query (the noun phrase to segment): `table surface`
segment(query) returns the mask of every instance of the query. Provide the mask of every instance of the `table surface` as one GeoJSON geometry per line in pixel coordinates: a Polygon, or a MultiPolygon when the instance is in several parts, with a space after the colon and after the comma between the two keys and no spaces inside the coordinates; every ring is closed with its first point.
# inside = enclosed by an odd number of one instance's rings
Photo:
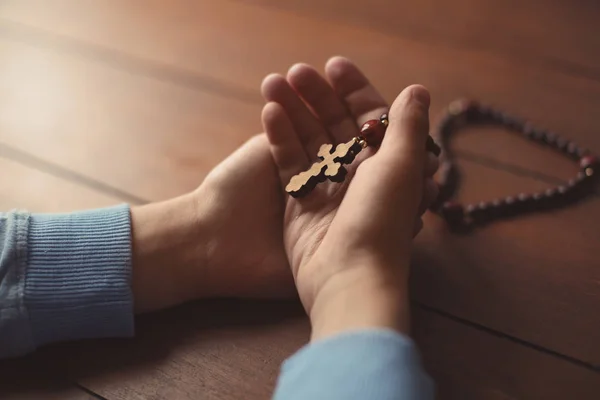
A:
{"type": "MultiPolygon", "coordinates": [[[[65,211],[127,202],[135,204],[164,199],[194,189],[212,167],[261,128],[259,82],[268,72],[283,72],[298,60],[322,67],[329,56],[343,54],[357,62],[390,101],[406,84],[421,83],[431,89],[434,124],[450,100],[466,96],[493,105],[568,137],[595,152],[600,152],[600,37],[597,26],[600,10],[598,1],[488,0],[369,0],[172,0],[168,2],[133,0],[3,0],[0,9],[0,209],[18,207],[38,211],[65,211]]],[[[596,194],[576,206],[495,223],[468,235],[452,234],[438,217],[429,215],[415,250],[412,283],[414,332],[429,372],[436,378],[440,399],[596,399],[600,390],[600,257],[596,256],[600,229],[600,200],[596,194]]],[[[136,339],[89,341],[50,346],[22,359],[0,362],[0,397],[4,399],[243,399],[269,398],[281,362],[307,341],[310,326],[296,303],[204,301],[138,319],[136,339]]],[[[579,167],[567,159],[497,129],[468,129],[453,143],[464,178],[458,200],[474,201],[550,187],[573,176],[579,167]]]]}

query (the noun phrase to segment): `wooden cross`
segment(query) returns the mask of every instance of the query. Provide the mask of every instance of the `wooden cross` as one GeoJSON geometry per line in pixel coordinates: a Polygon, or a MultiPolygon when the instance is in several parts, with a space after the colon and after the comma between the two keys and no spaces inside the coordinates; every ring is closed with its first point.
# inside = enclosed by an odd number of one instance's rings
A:
{"type": "Polygon", "coordinates": [[[337,145],[332,153],[333,145],[329,144],[325,144],[321,146],[318,152],[319,161],[313,163],[309,169],[292,177],[285,189],[292,197],[301,197],[307,194],[319,183],[328,179],[334,182],[342,182],[347,174],[347,170],[342,166],[352,162],[358,152],[362,149],[362,145],[357,138],[353,138],[351,141],[337,145]]]}

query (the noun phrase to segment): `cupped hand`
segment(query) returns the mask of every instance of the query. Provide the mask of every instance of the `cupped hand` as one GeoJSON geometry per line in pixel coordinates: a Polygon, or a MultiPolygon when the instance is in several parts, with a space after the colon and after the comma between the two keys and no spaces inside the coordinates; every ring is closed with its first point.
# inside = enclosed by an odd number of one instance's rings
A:
{"type": "Polygon", "coordinates": [[[300,297],[315,326],[314,314],[320,313],[322,303],[332,304],[339,293],[349,287],[359,287],[352,292],[366,290],[365,281],[375,290],[390,288],[401,296],[406,296],[403,286],[406,282],[411,240],[422,227],[420,216],[437,195],[437,187],[431,178],[437,168],[437,158],[425,152],[428,124],[429,93],[421,86],[410,86],[400,94],[391,108],[355,65],[347,59],[336,57],[327,62],[325,79],[312,67],[302,64],[294,65],[286,76],[270,75],[263,82],[262,91],[267,103],[263,110],[263,122],[283,188],[292,176],[308,168],[315,159],[319,147],[325,143],[341,144],[359,135],[359,125],[370,119],[375,119],[388,110],[390,123],[382,145],[378,150],[366,147],[348,167],[348,175],[343,183],[323,182],[305,197],[298,199],[287,197],[283,230],[284,245],[300,297]]]}

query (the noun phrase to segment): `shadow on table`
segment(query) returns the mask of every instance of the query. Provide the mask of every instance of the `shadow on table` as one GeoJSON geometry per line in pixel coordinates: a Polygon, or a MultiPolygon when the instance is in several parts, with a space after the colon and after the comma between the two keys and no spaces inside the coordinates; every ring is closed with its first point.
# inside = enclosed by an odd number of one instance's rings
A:
{"type": "Polygon", "coordinates": [[[0,397],[42,391],[44,399],[52,392],[60,392],[83,380],[117,374],[125,376],[129,373],[154,367],[179,354],[195,358],[198,365],[209,365],[219,358],[231,358],[234,363],[257,354],[272,353],[275,359],[283,359],[309,339],[309,324],[298,301],[266,301],[212,300],[192,303],[172,309],[141,316],[136,319],[136,337],[129,339],[88,340],[49,346],[25,357],[0,361],[0,397]]]}

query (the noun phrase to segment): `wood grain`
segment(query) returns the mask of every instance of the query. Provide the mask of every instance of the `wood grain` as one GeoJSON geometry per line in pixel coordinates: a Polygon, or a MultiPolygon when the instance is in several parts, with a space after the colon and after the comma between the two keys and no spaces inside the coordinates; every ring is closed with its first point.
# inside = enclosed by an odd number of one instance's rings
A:
{"type": "Polygon", "coordinates": [[[575,398],[580,399],[594,399],[597,395],[600,385],[599,373],[588,370],[527,347],[519,345],[505,338],[493,335],[440,316],[427,310],[415,308],[413,314],[414,336],[420,347],[426,367],[436,383],[440,399],[480,400],[537,399],[542,400],[575,398]]]}
{"type": "MultiPolygon", "coordinates": [[[[598,286],[600,279],[600,263],[595,256],[596,239],[600,234],[600,228],[595,221],[600,217],[600,200],[593,198],[565,209],[546,213],[541,213],[498,222],[465,235],[452,234],[439,217],[429,215],[425,223],[426,228],[418,237],[413,270],[415,297],[422,303],[597,366],[600,365],[600,353],[592,340],[582,340],[600,329],[600,322],[594,315],[600,301],[598,286]]],[[[465,203],[491,199],[512,193],[542,190],[550,185],[483,167],[464,161],[459,164],[463,172],[463,182],[457,198],[465,203]]]]}
{"type": "Polygon", "coordinates": [[[196,187],[212,167],[260,129],[260,107],[210,94],[202,93],[144,77],[138,77],[75,57],[64,57],[48,50],[42,50],[12,42],[0,41],[0,141],[62,167],[67,168],[143,199],[156,200],[178,195],[196,187]]]}
{"type": "Polygon", "coordinates": [[[32,212],[64,212],[76,210],[109,206],[121,203],[120,199],[94,190],[29,167],[12,160],[0,158],[0,186],[2,190],[0,194],[0,210],[21,209],[26,209],[32,212]]]}
{"type": "Polygon", "coordinates": [[[506,56],[516,63],[530,63],[541,67],[568,71],[572,73],[592,76],[597,80],[600,76],[600,57],[597,50],[600,46],[600,40],[596,34],[597,17],[600,12],[600,7],[597,2],[589,1],[578,2],[576,6],[568,2],[535,0],[498,2],[491,0],[461,0],[449,2],[434,0],[418,1],[376,0],[367,2],[335,0],[293,0],[284,2],[273,0],[240,0],[249,3],[265,5],[302,13],[318,19],[337,20],[408,39],[456,48],[467,48],[482,52],[506,56]]]}
{"type": "MultiPolygon", "coordinates": [[[[462,48],[454,48],[392,36],[339,23],[300,16],[277,10],[228,1],[199,1],[179,0],[167,3],[144,3],[144,13],[135,12],[141,4],[137,1],[101,2],[62,0],[53,3],[18,1],[7,2],[0,11],[0,15],[10,22],[4,26],[6,35],[18,40],[78,53],[85,44],[95,46],[97,55],[115,67],[131,70],[133,64],[138,73],[152,75],[157,67],[171,66],[176,72],[169,78],[159,74],[160,79],[170,79],[175,84],[190,84],[185,78],[192,74],[205,82],[205,90],[235,92],[248,101],[248,92],[256,91],[261,79],[270,71],[284,72],[293,62],[302,61],[321,66],[330,55],[343,54],[355,60],[368,74],[389,100],[408,84],[418,82],[427,85],[433,94],[433,115],[437,116],[444,105],[459,96],[474,97],[530,119],[539,124],[563,134],[594,150],[600,150],[600,136],[593,134],[600,128],[596,113],[600,100],[600,82],[583,76],[511,62],[500,55],[462,48]],[[41,31],[45,36],[60,35],[48,41],[38,41],[41,31]],[[11,28],[10,21],[25,25],[11,28]],[[107,54],[120,55],[110,59],[107,54]]],[[[552,163],[539,164],[527,156],[527,146],[521,152],[510,138],[496,140],[494,150],[481,144],[490,140],[482,139],[465,141],[463,148],[545,173],[552,163]]],[[[87,50],[86,57],[94,57],[95,52],[87,50]]]]}
{"type": "MultiPolygon", "coordinates": [[[[51,347],[23,362],[20,369],[30,365],[46,366],[50,364],[100,395],[111,400],[166,398],[175,400],[210,399],[250,399],[269,398],[274,387],[281,363],[303,345],[309,337],[309,326],[299,304],[289,303],[215,301],[206,303],[200,302],[138,319],[136,339],[89,341],[51,347]]],[[[521,399],[544,400],[574,398],[583,400],[594,399],[600,384],[597,373],[536,350],[449,319],[436,313],[416,307],[413,312],[414,332],[427,369],[436,380],[440,399],[489,400],[521,399]]]]}

